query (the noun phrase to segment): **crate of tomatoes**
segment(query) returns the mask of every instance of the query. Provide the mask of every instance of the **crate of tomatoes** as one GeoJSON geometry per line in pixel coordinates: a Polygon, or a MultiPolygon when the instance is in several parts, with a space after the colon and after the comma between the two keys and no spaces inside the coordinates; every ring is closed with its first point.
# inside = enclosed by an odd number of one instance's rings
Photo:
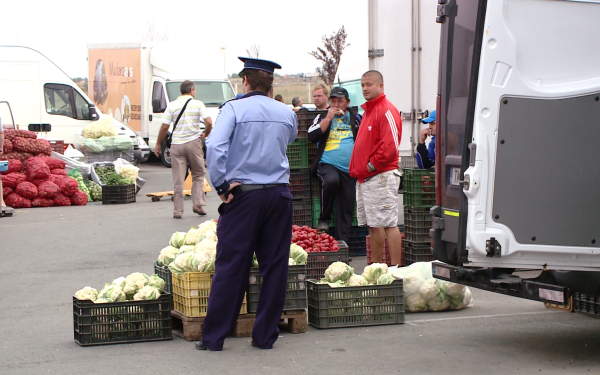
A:
{"type": "Polygon", "coordinates": [[[319,280],[324,277],[325,270],[334,262],[340,261],[349,264],[349,250],[347,244],[343,241],[337,241],[331,236],[325,233],[319,234],[316,229],[305,226],[301,226],[293,225],[292,236],[292,242],[303,248],[308,254],[306,265],[306,279],[312,279],[319,280]]]}

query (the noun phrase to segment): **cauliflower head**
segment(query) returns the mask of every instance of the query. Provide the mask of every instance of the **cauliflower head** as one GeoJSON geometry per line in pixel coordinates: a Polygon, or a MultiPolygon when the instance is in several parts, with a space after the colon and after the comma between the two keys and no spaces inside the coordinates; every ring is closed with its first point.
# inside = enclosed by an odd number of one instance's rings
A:
{"type": "Polygon", "coordinates": [[[293,266],[297,264],[296,263],[293,258],[289,258],[288,260],[288,264],[289,266],[293,266]]]}
{"type": "Polygon", "coordinates": [[[349,287],[360,286],[364,286],[368,285],[368,281],[361,275],[352,274],[350,277],[346,282],[346,286],[349,287]]]}
{"type": "Polygon", "coordinates": [[[157,265],[160,266],[167,266],[172,262],[173,262],[175,258],[178,254],[179,253],[179,249],[170,245],[161,250],[157,261],[157,265]]]}
{"type": "Polygon", "coordinates": [[[420,295],[427,301],[431,300],[435,298],[436,298],[437,293],[435,279],[430,279],[423,281],[423,282],[419,290],[420,295]]]}
{"type": "Polygon", "coordinates": [[[193,256],[195,252],[184,252],[186,253],[179,254],[172,263],[168,266],[171,272],[177,274],[182,275],[186,270],[189,258],[193,256]]]}
{"type": "Polygon", "coordinates": [[[193,257],[190,258],[190,263],[189,268],[195,272],[210,272],[214,271],[215,267],[216,255],[216,249],[208,249],[201,251],[195,251],[193,257]]]}
{"type": "Polygon", "coordinates": [[[388,268],[387,264],[381,263],[373,263],[370,265],[366,266],[363,272],[362,276],[370,283],[375,283],[382,274],[387,274],[388,268]]]}
{"type": "Polygon", "coordinates": [[[87,286],[86,286],[75,293],[75,297],[80,300],[89,300],[94,301],[97,299],[98,295],[98,291],[94,288],[87,286]]]}
{"type": "Polygon", "coordinates": [[[104,288],[100,291],[98,295],[98,299],[104,299],[111,302],[121,302],[126,300],[126,295],[121,287],[116,285],[109,284],[105,284],[104,288]]]}
{"type": "Polygon", "coordinates": [[[347,281],[354,272],[354,269],[345,263],[337,261],[331,264],[325,271],[324,278],[330,282],[330,283],[334,283],[338,281],[347,281]]]}
{"type": "Polygon", "coordinates": [[[185,232],[176,232],[172,234],[172,235],[169,242],[169,245],[174,247],[179,248],[184,245],[185,237],[188,234],[185,232]]]}
{"type": "Polygon", "coordinates": [[[134,295],[133,299],[136,300],[155,300],[159,298],[160,296],[160,291],[156,288],[152,286],[148,285],[142,288],[134,295]]]}
{"type": "Polygon", "coordinates": [[[187,233],[186,237],[185,235],[184,245],[196,245],[200,240],[201,235],[199,233],[197,229],[191,228],[187,233]]]}
{"type": "Polygon", "coordinates": [[[426,311],[428,310],[428,306],[426,300],[422,297],[420,293],[414,293],[405,298],[405,305],[407,310],[411,312],[419,312],[426,311]]]}
{"type": "Polygon", "coordinates": [[[388,285],[394,282],[394,277],[390,274],[387,273],[385,274],[380,275],[376,282],[377,285],[388,285]]]}
{"type": "Polygon", "coordinates": [[[156,274],[154,274],[150,276],[149,286],[154,287],[160,291],[158,292],[163,292],[166,284],[166,282],[156,274]]]}
{"type": "Polygon", "coordinates": [[[195,250],[196,252],[200,251],[209,250],[213,250],[216,252],[217,241],[209,238],[205,238],[205,239],[199,242],[196,246],[195,250]]]}
{"type": "Polygon", "coordinates": [[[214,232],[216,235],[217,227],[217,223],[213,220],[208,220],[198,225],[198,230],[201,236],[206,234],[208,232],[214,232]]]}
{"type": "Polygon", "coordinates": [[[131,274],[126,277],[126,283],[123,289],[129,300],[138,290],[149,284],[150,279],[149,276],[143,273],[136,272],[131,274]]]}
{"type": "Polygon", "coordinates": [[[305,265],[307,260],[308,255],[306,251],[301,247],[298,245],[294,243],[293,242],[290,246],[290,258],[294,259],[296,265],[305,265]]]}

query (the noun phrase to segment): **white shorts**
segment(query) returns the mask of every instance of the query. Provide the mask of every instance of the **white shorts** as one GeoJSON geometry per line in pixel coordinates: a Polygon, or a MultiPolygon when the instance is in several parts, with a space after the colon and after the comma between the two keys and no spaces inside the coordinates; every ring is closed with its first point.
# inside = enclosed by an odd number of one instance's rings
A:
{"type": "Polygon", "coordinates": [[[359,226],[366,226],[378,228],[388,228],[397,226],[398,218],[398,190],[400,182],[400,176],[398,170],[391,170],[376,175],[363,183],[357,182],[356,194],[357,202],[357,220],[359,226]]]}

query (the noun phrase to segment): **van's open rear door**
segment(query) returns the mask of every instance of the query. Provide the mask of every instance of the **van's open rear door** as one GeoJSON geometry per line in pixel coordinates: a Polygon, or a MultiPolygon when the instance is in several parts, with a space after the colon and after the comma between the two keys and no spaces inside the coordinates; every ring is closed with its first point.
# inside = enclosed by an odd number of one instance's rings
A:
{"type": "Polygon", "coordinates": [[[439,5],[437,21],[442,24],[440,51],[440,66],[438,87],[436,161],[437,205],[431,209],[434,216],[432,232],[434,240],[433,254],[437,259],[450,264],[460,264],[467,261],[465,246],[466,240],[466,224],[467,200],[462,191],[463,175],[475,150],[470,149],[473,126],[473,116],[475,103],[486,6],[486,0],[442,0],[439,5]]]}

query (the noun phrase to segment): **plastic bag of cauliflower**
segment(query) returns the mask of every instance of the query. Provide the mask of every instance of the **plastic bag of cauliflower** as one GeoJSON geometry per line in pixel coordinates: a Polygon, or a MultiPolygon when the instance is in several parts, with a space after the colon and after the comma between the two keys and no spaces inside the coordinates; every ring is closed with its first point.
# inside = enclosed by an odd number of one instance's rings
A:
{"type": "Polygon", "coordinates": [[[117,158],[117,159],[114,163],[115,171],[120,175],[126,178],[130,178],[132,181],[136,181],[139,175],[139,168],[134,166],[134,165],[126,160],[121,158],[117,158]]]}
{"type": "Polygon", "coordinates": [[[388,271],[395,279],[403,279],[405,306],[406,310],[411,312],[460,310],[472,305],[472,296],[469,288],[463,285],[433,278],[431,262],[418,262],[406,267],[390,267],[388,271]]]}

